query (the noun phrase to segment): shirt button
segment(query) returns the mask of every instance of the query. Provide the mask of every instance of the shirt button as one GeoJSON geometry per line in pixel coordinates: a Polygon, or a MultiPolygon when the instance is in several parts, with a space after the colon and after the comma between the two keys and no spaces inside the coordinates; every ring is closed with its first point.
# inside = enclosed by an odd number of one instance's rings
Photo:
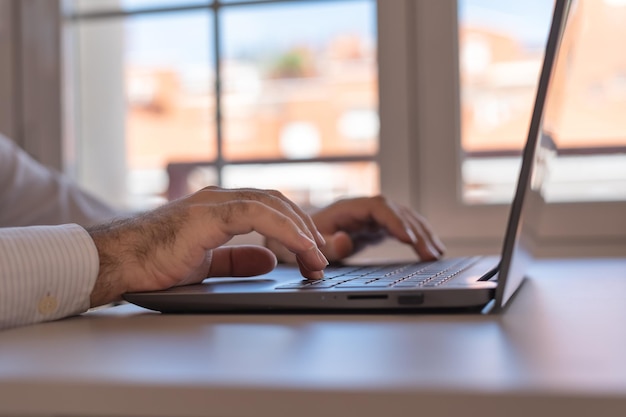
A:
{"type": "Polygon", "coordinates": [[[58,306],[58,302],[56,298],[52,296],[48,295],[40,299],[38,306],[38,310],[40,314],[45,315],[49,315],[55,312],[58,306]]]}

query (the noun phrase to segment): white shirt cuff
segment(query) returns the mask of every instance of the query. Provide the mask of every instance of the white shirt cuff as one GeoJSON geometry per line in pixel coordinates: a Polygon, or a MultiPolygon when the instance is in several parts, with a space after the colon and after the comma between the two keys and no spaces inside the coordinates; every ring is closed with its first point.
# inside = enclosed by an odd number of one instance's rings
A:
{"type": "Polygon", "coordinates": [[[84,312],[89,308],[89,298],[97,277],[99,266],[99,259],[96,247],[86,230],[74,223],[60,226],[38,226],[0,229],[0,329],[62,318],[84,312]]]}

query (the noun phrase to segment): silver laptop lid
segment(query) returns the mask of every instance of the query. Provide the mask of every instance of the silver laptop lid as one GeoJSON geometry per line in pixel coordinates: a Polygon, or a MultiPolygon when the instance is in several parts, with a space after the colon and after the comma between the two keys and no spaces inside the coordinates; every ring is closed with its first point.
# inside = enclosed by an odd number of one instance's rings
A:
{"type": "Polygon", "coordinates": [[[495,308],[503,308],[520,285],[527,271],[527,267],[532,259],[533,242],[537,234],[536,228],[539,224],[539,216],[545,201],[543,195],[545,172],[548,159],[555,149],[551,136],[544,127],[544,121],[550,90],[550,82],[558,71],[562,71],[564,58],[560,47],[562,38],[567,36],[566,25],[572,4],[572,0],[556,0],[551,27],[548,38],[527,140],[523,156],[516,192],[511,208],[504,243],[496,293],[495,308]]]}

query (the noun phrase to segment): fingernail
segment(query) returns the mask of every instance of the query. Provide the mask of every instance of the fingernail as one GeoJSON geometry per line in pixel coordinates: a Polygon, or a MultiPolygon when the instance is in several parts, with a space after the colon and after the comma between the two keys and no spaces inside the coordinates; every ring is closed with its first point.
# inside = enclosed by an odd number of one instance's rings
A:
{"type": "Polygon", "coordinates": [[[445,252],[446,248],[442,241],[437,237],[435,237],[436,241],[435,241],[437,248],[440,252],[442,254],[445,252]]]}
{"type": "Polygon", "coordinates": [[[329,263],[329,262],[322,252],[317,248],[315,248],[316,254],[320,262],[324,263],[324,267],[330,264],[329,263]]]}
{"type": "Polygon", "coordinates": [[[322,271],[312,271],[309,279],[319,280],[324,278],[324,272],[322,271]]]}
{"type": "Polygon", "coordinates": [[[428,244],[428,249],[435,258],[440,258],[442,254],[442,253],[438,252],[440,251],[438,250],[430,244],[428,244]]]}
{"type": "Polygon", "coordinates": [[[405,230],[410,239],[413,244],[417,244],[418,243],[418,239],[414,232],[410,227],[406,227],[405,230]]]}

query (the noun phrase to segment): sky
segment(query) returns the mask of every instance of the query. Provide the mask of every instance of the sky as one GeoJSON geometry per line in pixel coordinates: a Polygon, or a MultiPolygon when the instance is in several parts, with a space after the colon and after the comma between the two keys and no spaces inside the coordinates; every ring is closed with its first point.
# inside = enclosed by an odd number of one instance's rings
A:
{"type": "MultiPolygon", "coordinates": [[[[272,4],[241,6],[223,9],[222,30],[222,52],[227,58],[251,56],[272,50],[285,50],[297,45],[322,46],[338,34],[356,34],[374,42],[376,37],[376,8],[374,0],[337,0],[320,2],[288,2],[272,4]]],[[[194,10],[183,12],[147,15],[132,17],[126,27],[127,35],[126,47],[128,60],[134,64],[181,67],[207,67],[212,64],[214,51],[213,38],[213,17],[209,10],[194,10]]],[[[509,34],[532,46],[544,45],[553,7],[553,0],[459,0],[459,16],[462,23],[487,27],[509,34]]],[[[151,7],[208,4],[207,0],[80,0],[83,10],[89,11],[113,4],[121,4],[124,9],[130,10],[151,7]]]]}
{"type": "Polygon", "coordinates": [[[552,17],[553,1],[549,0],[459,0],[459,19],[466,24],[492,28],[520,39],[526,44],[533,45],[542,45],[546,43],[547,33],[552,17]]]}
{"type": "MultiPolygon", "coordinates": [[[[284,50],[296,45],[305,44],[315,46],[322,46],[338,34],[346,33],[359,35],[373,42],[376,36],[375,7],[373,0],[363,1],[296,3],[261,5],[224,9],[221,24],[223,54],[229,58],[253,55],[255,51],[261,51],[269,49],[284,50]]],[[[131,18],[127,30],[127,41],[128,55],[134,62],[147,63],[183,63],[188,64],[212,62],[214,50],[212,34],[214,25],[212,15],[202,10],[190,11],[159,15],[154,14],[131,18]]],[[[140,0],[143,4],[149,0],[140,0]]]]}

